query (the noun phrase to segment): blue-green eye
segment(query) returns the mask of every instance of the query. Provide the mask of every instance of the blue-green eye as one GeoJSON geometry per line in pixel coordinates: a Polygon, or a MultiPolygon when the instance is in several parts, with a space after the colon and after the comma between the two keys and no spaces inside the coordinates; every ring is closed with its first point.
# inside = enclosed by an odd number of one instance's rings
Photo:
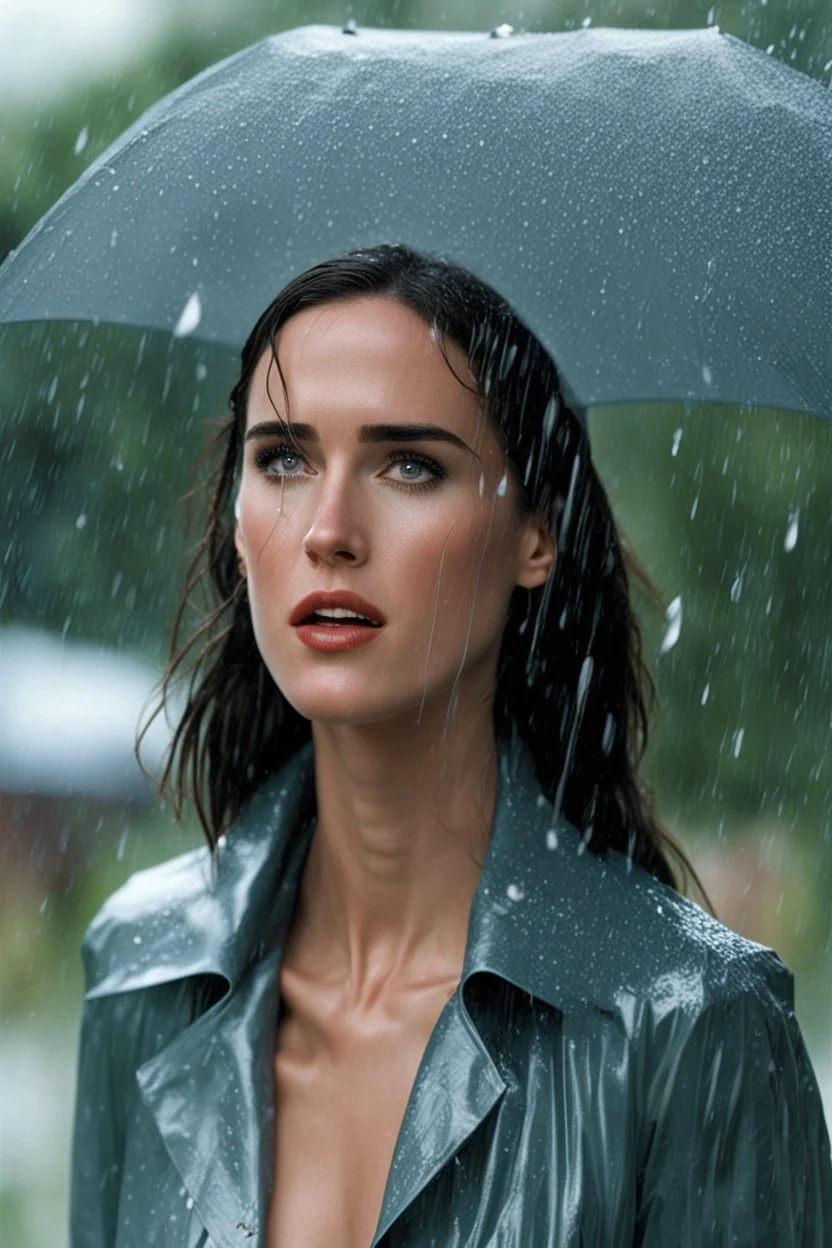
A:
{"type": "Polygon", "coordinates": [[[266,447],[258,451],[255,457],[255,462],[258,468],[264,475],[274,477],[290,477],[302,474],[305,461],[301,453],[289,445],[275,445],[266,447]]]}

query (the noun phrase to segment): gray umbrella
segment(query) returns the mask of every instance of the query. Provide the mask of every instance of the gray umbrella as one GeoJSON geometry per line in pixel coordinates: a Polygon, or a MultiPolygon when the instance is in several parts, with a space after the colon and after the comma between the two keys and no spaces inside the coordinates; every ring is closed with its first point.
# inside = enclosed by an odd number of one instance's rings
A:
{"type": "Polygon", "coordinates": [[[832,413],[832,92],[766,55],[714,30],[669,33],[602,30],[511,38],[310,27],[266,39],[196,77],[153,107],[87,170],[0,268],[0,321],[63,319],[128,323],[238,346],[262,309],[289,277],[311,263],[356,246],[397,240],[459,260],[500,291],[551,351],[576,402],[586,406],[616,401],[706,399],[832,413]]]}

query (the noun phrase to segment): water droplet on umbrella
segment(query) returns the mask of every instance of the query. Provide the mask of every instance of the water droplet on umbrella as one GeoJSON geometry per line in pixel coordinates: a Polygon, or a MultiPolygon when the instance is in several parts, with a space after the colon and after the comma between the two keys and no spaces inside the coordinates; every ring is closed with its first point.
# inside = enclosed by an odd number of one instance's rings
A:
{"type": "Polygon", "coordinates": [[[515,901],[522,901],[525,895],[523,890],[517,885],[512,883],[507,886],[507,894],[510,900],[515,901]]]}

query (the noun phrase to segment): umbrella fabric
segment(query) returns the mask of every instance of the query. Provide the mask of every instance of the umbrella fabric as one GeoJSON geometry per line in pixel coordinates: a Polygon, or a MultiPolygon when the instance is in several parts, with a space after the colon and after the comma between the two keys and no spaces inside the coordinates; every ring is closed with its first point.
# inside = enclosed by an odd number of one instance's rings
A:
{"type": "Polygon", "coordinates": [[[573,400],[583,406],[619,401],[706,399],[832,413],[832,93],[776,60],[712,29],[686,32],[604,30],[499,38],[477,35],[310,27],[269,38],[206,71],[155,105],[105,153],[59,201],[0,270],[0,321],[59,319],[123,322],[237,346],[278,289],[307,265],[357,246],[397,241],[456,259],[500,291],[554,356],[573,400]]]}

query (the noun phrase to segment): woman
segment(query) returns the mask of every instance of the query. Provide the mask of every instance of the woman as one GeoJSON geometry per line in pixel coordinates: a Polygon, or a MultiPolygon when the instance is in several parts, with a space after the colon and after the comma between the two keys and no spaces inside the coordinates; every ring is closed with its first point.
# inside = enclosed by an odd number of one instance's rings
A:
{"type": "Polygon", "coordinates": [[[208,522],[185,588],[165,694],[184,676],[189,694],[165,780],[180,800],[192,792],[211,848],[135,876],[95,918],[85,942],[88,984],[80,1063],[73,1175],[73,1245],[376,1246],[823,1244],[832,1232],[830,1150],[816,1085],[791,1008],[791,977],[773,953],[733,935],[678,893],[671,858],[682,864],[636,776],[647,728],[639,636],[622,551],[580,420],[563,403],[553,362],[497,296],[464,270],[399,247],[380,247],[320,264],[293,281],[264,313],[244,349],[208,522]],[[206,575],[220,604],[180,648],[183,613],[206,575]]]}

